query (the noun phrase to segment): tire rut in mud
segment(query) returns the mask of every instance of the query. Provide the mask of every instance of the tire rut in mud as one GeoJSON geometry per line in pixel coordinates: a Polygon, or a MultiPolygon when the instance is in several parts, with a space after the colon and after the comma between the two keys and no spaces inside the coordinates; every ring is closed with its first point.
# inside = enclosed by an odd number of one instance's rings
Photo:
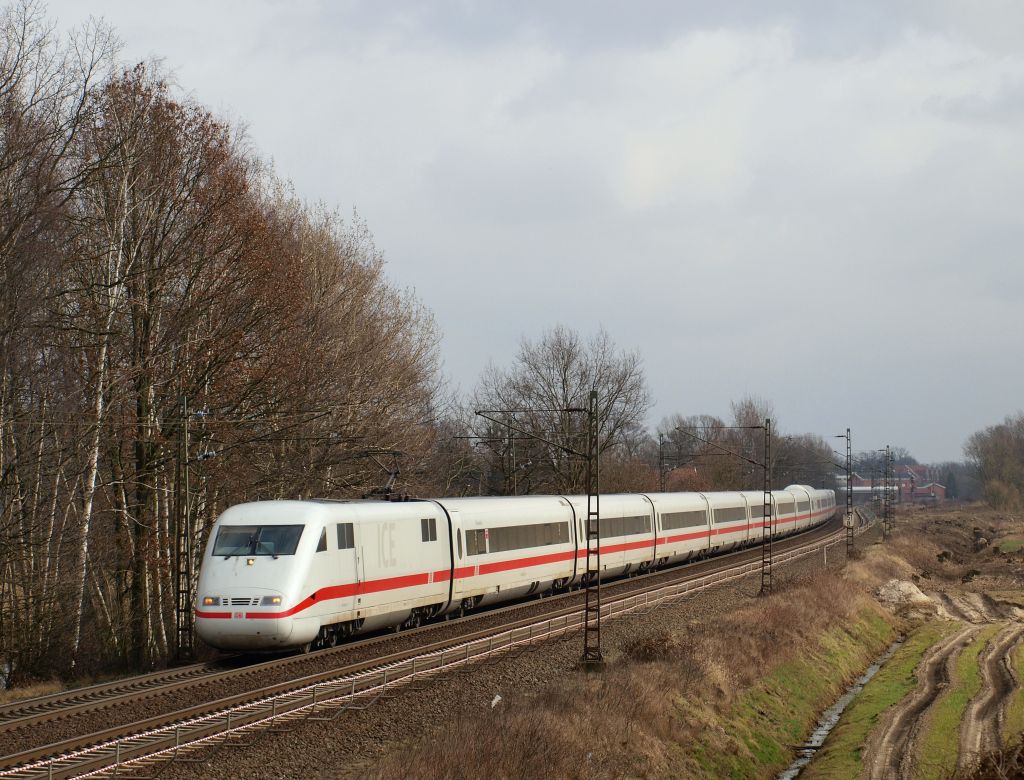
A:
{"type": "Polygon", "coordinates": [[[973,766],[983,754],[1001,748],[1001,734],[1007,703],[1020,685],[1010,663],[1010,655],[1024,636],[1024,624],[1014,623],[1006,627],[992,639],[979,657],[979,669],[982,679],[982,688],[967,707],[961,726],[959,768],[966,770],[973,766]]]}
{"type": "Polygon", "coordinates": [[[971,624],[977,624],[988,622],[986,614],[961,596],[955,596],[943,591],[927,594],[934,599],[940,609],[940,613],[951,619],[971,624]]]}
{"type": "Polygon", "coordinates": [[[990,613],[1001,616],[997,619],[1020,621],[1024,620],[1024,611],[1016,604],[1008,601],[997,599],[988,593],[983,591],[981,597],[990,613]]]}
{"type": "Polygon", "coordinates": [[[914,746],[921,723],[921,717],[949,684],[953,665],[962,650],[980,629],[977,625],[967,625],[939,642],[928,651],[918,667],[918,686],[901,701],[892,707],[877,728],[865,747],[867,776],[873,780],[890,780],[894,778],[911,777],[914,769],[914,746]]]}

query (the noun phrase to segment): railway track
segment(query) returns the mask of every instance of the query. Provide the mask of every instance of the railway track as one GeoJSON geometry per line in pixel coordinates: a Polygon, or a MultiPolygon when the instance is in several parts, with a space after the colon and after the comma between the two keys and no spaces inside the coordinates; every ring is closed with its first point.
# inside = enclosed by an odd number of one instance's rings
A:
{"type": "Polygon", "coordinates": [[[157,691],[167,686],[224,672],[231,659],[222,661],[194,664],[121,679],[14,702],[0,706],[0,733],[43,724],[80,711],[112,706],[126,697],[144,696],[148,693],[157,691]]]}
{"type": "MultiPolygon", "coordinates": [[[[168,693],[192,692],[200,698],[186,706],[67,737],[0,758],[0,777],[72,777],[149,757],[155,759],[260,725],[316,715],[317,708],[367,707],[366,702],[406,684],[538,642],[574,634],[580,628],[582,593],[573,592],[468,616],[462,620],[430,625],[397,635],[379,636],[309,655],[275,659],[224,670],[201,664],[74,691],[63,696],[56,694],[11,705],[0,712],[0,731],[34,729],[44,723],[152,699],[168,693]],[[227,695],[198,696],[204,689],[231,681],[239,684],[238,690],[227,695]],[[387,652],[396,643],[404,647],[387,652]],[[268,684],[269,673],[277,676],[268,684]]],[[[756,547],[692,564],[605,585],[603,618],[638,610],[755,572],[760,564],[760,549],[756,547]]],[[[842,542],[837,519],[804,534],[776,543],[776,561],[781,563],[842,542]]]]}

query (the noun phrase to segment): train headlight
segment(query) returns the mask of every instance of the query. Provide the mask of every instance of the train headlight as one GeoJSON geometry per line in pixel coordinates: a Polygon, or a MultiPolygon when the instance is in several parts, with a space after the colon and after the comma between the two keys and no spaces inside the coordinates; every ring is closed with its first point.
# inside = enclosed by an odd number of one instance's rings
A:
{"type": "Polygon", "coordinates": [[[220,603],[220,597],[207,596],[202,599],[203,606],[218,606],[220,603]]]}
{"type": "Polygon", "coordinates": [[[282,602],[282,596],[263,596],[261,602],[261,606],[279,606],[282,602]]]}

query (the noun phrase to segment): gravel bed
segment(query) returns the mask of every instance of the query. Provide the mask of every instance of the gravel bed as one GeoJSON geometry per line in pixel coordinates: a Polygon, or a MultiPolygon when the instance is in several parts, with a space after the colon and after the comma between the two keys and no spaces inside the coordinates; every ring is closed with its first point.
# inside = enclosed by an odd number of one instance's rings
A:
{"type": "MultiPolygon", "coordinates": [[[[528,618],[554,610],[581,605],[584,597],[581,590],[559,599],[539,599],[490,613],[486,612],[467,620],[436,624],[417,631],[385,636],[376,641],[293,658],[281,666],[225,680],[195,680],[177,690],[157,690],[142,698],[117,703],[95,711],[74,714],[48,723],[0,732],[0,757],[76,737],[246,692],[258,692],[262,687],[285,682],[304,676],[371,660],[385,654],[413,649],[425,643],[449,639],[470,631],[494,627],[512,620],[528,618]]],[[[726,559],[715,558],[649,575],[643,582],[652,584],[677,580],[682,573],[690,574],[717,567],[726,559]]],[[[604,598],[637,588],[637,581],[628,579],[603,586],[604,598]]],[[[813,532],[792,542],[798,545],[815,537],[813,532]]]]}
{"type": "MultiPolygon", "coordinates": [[[[578,668],[581,642],[577,632],[567,641],[548,642],[518,657],[499,656],[493,663],[474,665],[467,674],[449,675],[427,682],[421,689],[403,689],[393,698],[379,702],[364,711],[351,711],[330,722],[300,721],[289,733],[260,731],[246,737],[246,748],[212,747],[188,754],[196,763],[173,763],[163,768],[161,778],[220,778],[224,779],[311,776],[337,778],[362,777],[373,774],[377,759],[417,739],[428,738],[432,731],[444,728],[446,723],[488,710],[496,694],[508,699],[539,692],[578,668]]],[[[602,645],[607,660],[612,661],[637,640],[666,628],[672,629],[748,604],[760,588],[759,572],[739,580],[712,588],[646,615],[613,620],[602,624],[602,645]]],[[[788,579],[823,568],[823,555],[813,555],[776,568],[776,578],[788,579]]],[[[828,568],[839,568],[845,563],[845,548],[838,544],[828,552],[828,568]]],[[[858,547],[872,541],[872,531],[857,539],[858,547]]]]}

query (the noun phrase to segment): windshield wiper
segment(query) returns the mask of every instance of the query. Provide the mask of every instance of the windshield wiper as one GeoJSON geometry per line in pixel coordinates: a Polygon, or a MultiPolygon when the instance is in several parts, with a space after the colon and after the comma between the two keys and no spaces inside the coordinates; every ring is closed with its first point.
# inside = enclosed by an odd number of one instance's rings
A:
{"type": "Polygon", "coordinates": [[[240,545],[235,547],[234,551],[225,553],[223,558],[226,560],[233,556],[239,555],[253,547],[253,539],[251,536],[244,547],[240,545]]]}

